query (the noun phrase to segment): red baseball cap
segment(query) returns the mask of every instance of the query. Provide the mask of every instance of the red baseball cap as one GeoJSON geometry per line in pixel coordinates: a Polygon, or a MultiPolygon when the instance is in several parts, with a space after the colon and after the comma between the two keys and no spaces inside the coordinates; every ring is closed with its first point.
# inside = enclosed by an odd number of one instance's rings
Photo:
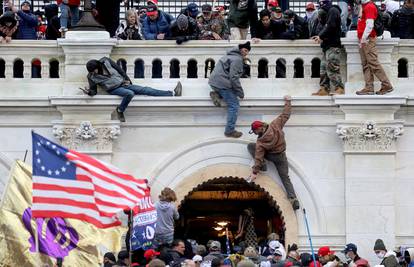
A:
{"type": "Polygon", "coordinates": [[[312,2],[308,2],[306,5],[306,11],[309,10],[315,10],[316,9],[314,3],[312,2]]]}
{"type": "Polygon", "coordinates": [[[328,255],[334,254],[334,252],[330,250],[329,246],[326,246],[319,248],[318,252],[318,256],[321,257],[328,255]]]}
{"type": "Polygon", "coordinates": [[[268,6],[273,7],[278,7],[279,5],[277,0],[269,0],[268,5],[268,6]]]}
{"type": "Polygon", "coordinates": [[[260,121],[254,121],[251,125],[251,130],[249,132],[251,135],[253,132],[253,131],[258,129],[264,125],[264,123],[260,121]]]}
{"type": "Polygon", "coordinates": [[[158,9],[156,5],[151,5],[147,7],[147,13],[146,11],[147,16],[150,16],[158,14],[158,9]]]}
{"type": "Polygon", "coordinates": [[[152,257],[160,255],[160,252],[158,252],[153,249],[148,249],[150,250],[146,250],[144,254],[144,258],[148,261],[151,260],[152,257]]]}

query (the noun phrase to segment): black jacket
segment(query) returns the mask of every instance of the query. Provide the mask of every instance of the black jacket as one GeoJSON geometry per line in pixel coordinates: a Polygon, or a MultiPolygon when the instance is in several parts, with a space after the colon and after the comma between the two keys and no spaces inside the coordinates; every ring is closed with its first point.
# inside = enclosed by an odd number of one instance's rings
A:
{"type": "Polygon", "coordinates": [[[319,36],[322,41],[321,46],[324,52],[325,51],[332,47],[341,47],[341,40],[340,42],[341,34],[341,11],[339,7],[334,5],[327,10],[327,19],[325,24],[322,30],[320,31],[319,36]]]}
{"type": "Polygon", "coordinates": [[[170,27],[170,37],[166,38],[168,39],[173,39],[182,38],[184,42],[185,41],[192,40],[197,40],[200,33],[200,31],[196,21],[190,17],[186,17],[188,18],[188,25],[187,29],[183,31],[178,28],[177,23],[176,21],[173,22],[170,27]]]}
{"type": "Polygon", "coordinates": [[[228,23],[229,27],[248,28],[250,24],[250,29],[251,37],[254,38],[256,37],[256,30],[258,19],[258,15],[257,17],[258,12],[256,0],[231,0],[230,5],[228,17],[228,23]]]}
{"type": "Polygon", "coordinates": [[[281,21],[277,21],[271,20],[270,25],[266,28],[261,21],[258,22],[257,27],[256,38],[264,39],[284,39],[281,37],[286,30],[286,24],[281,21]]]}
{"type": "Polygon", "coordinates": [[[396,11],[394,13],[392,18],[391,29],[393,37],[398,37],[402,39],[414,39],[414,9],[412,8],[408,8],[408,7],[404,5],[403,7],[396,11]]]}

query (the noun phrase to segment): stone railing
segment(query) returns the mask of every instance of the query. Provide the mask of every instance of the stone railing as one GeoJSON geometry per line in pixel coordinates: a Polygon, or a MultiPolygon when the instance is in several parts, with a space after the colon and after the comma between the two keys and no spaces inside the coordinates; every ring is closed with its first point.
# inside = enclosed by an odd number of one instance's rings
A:
{"type": "MultiPolygon", "coordinates": [[[[0,84],[4,85],[0,91],[0,97],[17,96],[44,96],[77,95],[82,93],[76,88],[86,85],[86,73],[85,64],[89,59],[109,56],[119,63],[136,83],[169,90],[178,79],[184,84],[184,96],[208,96],[207,77],[225,51],[241,42],[215,41],[191,41],[179,46],[173,41],[122,41],[104,38],[95,33],[84,32],[71,35],[66,39],[55,41],[26,41],[14,40],[9,44],[0,46],[0,84]]],[[[250,77],[242,80],[247,97],[278,96],[287,93],[294,95],[307,96],[318,87],[320,61],[322,54],[320,47],[310,40],[267,40],[253,45],[249,58],[251,62],[250,69],[250,77]]],[[[410,85],[414,79],[414,40],[401,40],[393,38],[386,38],[378,41],[379,58],[396,88],[396,94],[411,95],[410,85]]],[[[357,41],[354,34],[350,33],[347,38],[342,39],[345,48],[342,57],[341,73],[346,86],[347,93],[352,93],[364,85],[357,41]]]]}

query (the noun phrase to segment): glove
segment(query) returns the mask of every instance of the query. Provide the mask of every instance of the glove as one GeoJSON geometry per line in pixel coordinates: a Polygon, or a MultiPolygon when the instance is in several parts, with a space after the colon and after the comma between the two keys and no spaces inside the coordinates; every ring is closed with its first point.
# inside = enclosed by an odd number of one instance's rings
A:
{"type": "Polygon", "coordinates": [[[188,41],[187,37],[185,36],[179,36],[181,37],[177,37],[176,42],[177,44],[181,44],[186,41],[188,41]]]}
{"type": "Polygon", "coordinates": [[[176,43],[179,45],[183,43],[184,40],[183,37],[177,37],[176,39],[176,43]]]}

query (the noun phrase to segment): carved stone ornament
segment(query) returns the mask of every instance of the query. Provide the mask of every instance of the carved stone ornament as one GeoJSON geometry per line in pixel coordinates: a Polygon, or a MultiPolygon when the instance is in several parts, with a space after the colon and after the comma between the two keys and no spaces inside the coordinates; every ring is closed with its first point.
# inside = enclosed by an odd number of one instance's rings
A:
{"type": "Polygon", "coordinates": [[[393,126],[377,126],[373,121],[369,121],[360,126],[338,126],[337,133],[344,142],[345,147],[345,151],[368,152],[385,152],[394,149],[395,140],[403,134],[403,125],[393,126]]]}
{"type": "Polygon", "coordinates": [[[83,151],[108,151],[112,150],[112,141],[118,138],[120,134],[120,127],[116,125],[108,126],[102,126],[94,127],[90,121],[82,121],[79,127],[72,126],[66,125],[55,125],[53,128],[53,133],[56,138],[59,139],[61,144],[66,147],[71,149],[83,151]]]}

